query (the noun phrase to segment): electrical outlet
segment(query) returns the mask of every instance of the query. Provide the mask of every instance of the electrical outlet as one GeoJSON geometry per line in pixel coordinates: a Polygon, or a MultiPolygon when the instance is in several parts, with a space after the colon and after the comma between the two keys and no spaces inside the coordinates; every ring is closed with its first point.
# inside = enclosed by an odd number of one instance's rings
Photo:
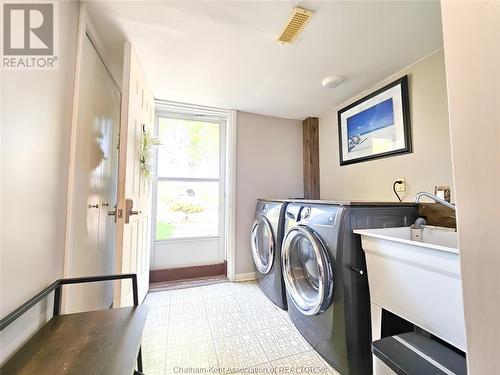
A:
{"type": "Polygon", "coordinates": [[[405,192],[406,190],[406,182],[404,177],[400,177],[402,178],[398,178],[397,181],[402,181],[402,183],[397,183],[395,186],[396,193],[397,192],[405,192]]]}

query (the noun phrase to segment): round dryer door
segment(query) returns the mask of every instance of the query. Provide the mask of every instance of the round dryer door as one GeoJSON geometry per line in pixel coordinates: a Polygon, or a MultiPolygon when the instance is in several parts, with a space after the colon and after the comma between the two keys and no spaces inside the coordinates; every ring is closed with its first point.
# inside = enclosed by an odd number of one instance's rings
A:
{"type": "Polygon", "coordinates": [[[284,278],[286,289],[294,304],[303,315],[314,315],[325,311],[331,301],[333,289],[333,275],[331,266],[327,252],[324,246],[318,237],[307,227],[302,225],[298,225],[290,229],[287,234],[284,241],[282,251],[282,259],[284,278]]]}
{"type": "Polygon", "coordinates": [[[275,241],[271,225],[265,216],[260,216],[253,224],[251,232],[251,246],[254,262],[258,271],[263,274],[267,274],[271,270],[273,263],[275,252],[275,241]]]}

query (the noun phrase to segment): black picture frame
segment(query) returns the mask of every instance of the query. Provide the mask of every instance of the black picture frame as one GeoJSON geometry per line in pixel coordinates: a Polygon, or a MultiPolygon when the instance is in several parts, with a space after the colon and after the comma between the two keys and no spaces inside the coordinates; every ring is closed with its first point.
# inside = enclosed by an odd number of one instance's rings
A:
{"type": "Polygon", "coordinates": [[[410,116],[409,94],[408,85],[408,76],[406,75],[371,93],[341,109],[337,112],[338,128],[339,150],[339,156],[340,166],[342,166],[378,159],[385,158],[397,155],[412,153],[411,123],[410,116]],[[402,118],[403,122],[404,140],[404,147],[398,149],[353,159],[345,160],[344,155],[342,116],[345,112],[356,107],[370,99],[377,96],[400,84],[402,118]]]}

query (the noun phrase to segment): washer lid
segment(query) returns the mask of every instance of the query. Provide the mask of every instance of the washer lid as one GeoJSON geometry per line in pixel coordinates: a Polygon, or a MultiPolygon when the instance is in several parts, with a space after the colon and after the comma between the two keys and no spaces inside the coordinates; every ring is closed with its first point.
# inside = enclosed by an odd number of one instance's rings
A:
{"type": "Polygon", "coordinates": [[[311,229],[303,225],[297,225],[289,230],[283,243],[282,256],[284,279],[287,291],[293,302],[299,311],[305,315],[314,315],[323,312],[330,304],[333,292],[333,274],[327,251],[321,241],[314,233],[311,229]]]}
{"type": "Polygon", "coordinates": [[[256,268],[260,273],[265,274],[269,273],[273,264],[275,253],[275,241],[272,227],[268,219],[264,216],[260,216],[253,223],[251,231],[251,246],[252,254],[256,268]]]}

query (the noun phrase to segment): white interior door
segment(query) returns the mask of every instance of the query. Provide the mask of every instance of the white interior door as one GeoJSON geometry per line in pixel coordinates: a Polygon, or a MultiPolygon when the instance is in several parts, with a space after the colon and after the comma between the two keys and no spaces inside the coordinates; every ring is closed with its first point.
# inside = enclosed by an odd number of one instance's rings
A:
{"type": "MultiPolygon", "coordinates": [[[[117,273],[136,273],[138,277],[139,301],[142,301],[149,287],[150,232],[151,224],[150,220],[151,204],[151,181],[145,174],[141,164],[141,152],[144,140],[144,134],[153,134],[154,98],[137,56],[130,43],[126,42],[124,52],[124,60],[122,96],[118,187],[116,269],[117,273]]],[[[133,300],[132,287],[130,281],[122,281],[115,290],[115,306],[122,306],[131,305],[133,300]]]]}
{"type": "MultiPolygon", "coordinates": [[[[68,201],[69,209],[66,257],[64,275],[68,277],[112,274],[114,270],[116,227],[112,218],[108,217],[108,206],[113,206],[116,201],[116,184],[118,169],[118,134],[120,123],[120,93],[88,36],[83,34],[81,41],[76,99],[76,122],[74,123],[68,201]]],[[[95,283],[67,286],[64,290],[64,312],[70,312],[109,308],[113,300],[113,288],[111,283],[95,283]]]]}

